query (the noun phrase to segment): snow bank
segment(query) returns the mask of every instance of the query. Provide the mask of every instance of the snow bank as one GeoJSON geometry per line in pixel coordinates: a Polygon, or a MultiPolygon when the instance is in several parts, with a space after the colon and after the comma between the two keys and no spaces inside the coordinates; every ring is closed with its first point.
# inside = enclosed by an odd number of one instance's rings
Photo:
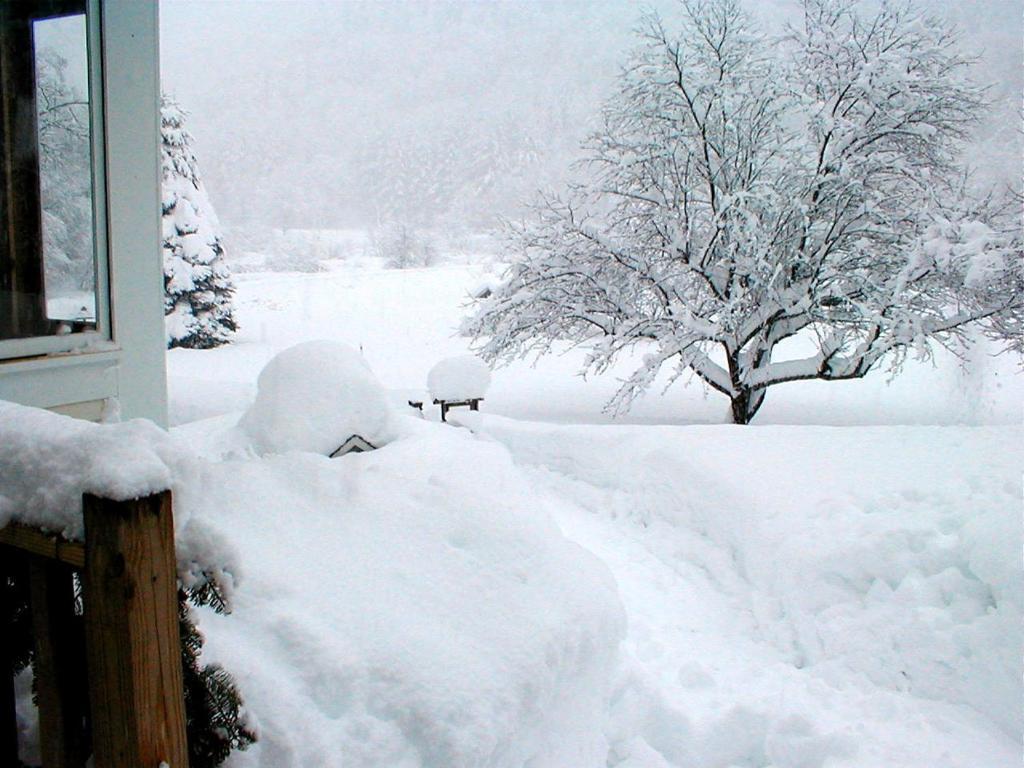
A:
{"type": "Polygon", "coordinates": [[[360,354],[342,343],[329,341],[310,341],[288,348],[270,360],[259,375],[256,400],[239,422],[260,453],[280,453],[297,450],[329,455],[352,435],[359,435],[378,447],[391,437],[391,409],[384,390],[360,354]]]}
{"type": "Polygon", "coordinates": [[[491,381],[491,372],[487,365],[475,355],[462,355],[441,360],[428,372],[427,387],[432,398],[438,400],[465,400],[485,397],[491,381]]]}
{"type": "Polygon", "coordinates": [[[410,418],[406,435],[380,450],[337,461],[303,452],[210,463],[178,493],[178,503],[228,533],[241,552],[248,581],[237,593],[233,616],[201,615],[209,655],[232,670],[260,727],[260,743],[233,758],[232,766],[410,766],[550,768],[603,765],[607,753],[602,728],[624,622],[613,581],[599,560],[563,537],[545,512],[544,499],[531,488],[500,445],[475,439],[471,434],[410,418]]]}
{"type": "Polygon", "coordinates": [[[82,538],[81,494],[90,493],[117,500],[136,498],[169,489],[172,483],[172,471],[169,465],[177,455],[168,435],[150,422],[139,420],[110,425],[93,424],[42,410],[0,401],[0,528],[13,519],[60,533],[70,538],[82,538]]]}

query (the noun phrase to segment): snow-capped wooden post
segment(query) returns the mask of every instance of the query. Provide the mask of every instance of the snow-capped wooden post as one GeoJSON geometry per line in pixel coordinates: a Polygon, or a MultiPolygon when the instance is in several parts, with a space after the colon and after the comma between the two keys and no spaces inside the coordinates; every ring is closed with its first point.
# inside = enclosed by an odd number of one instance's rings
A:
{"type": "Polygon", "coordinates": [[[167,492],[119,503],[90,495],[83,496],[86,550],[83,584],[92,730],[95,768],[134,766],[157,768],[163,761],[173,768],[188,766],[171,494],[167,492]]]}

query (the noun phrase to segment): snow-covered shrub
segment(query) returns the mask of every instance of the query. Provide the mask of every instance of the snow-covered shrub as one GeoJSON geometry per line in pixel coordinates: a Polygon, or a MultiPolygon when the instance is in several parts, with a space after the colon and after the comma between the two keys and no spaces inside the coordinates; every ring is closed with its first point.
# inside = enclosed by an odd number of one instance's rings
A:
{"type": "Polygon", "coordinates": [[[375,232],[373,238],[375,250],[387,268],[400,269],[431,266],[437,262],[438,255],[431,239],[423,232],[399,223],[384,225],[375,232]]]}
{"type": "Polygon", "coordinates": [[[264,254],[260,271],[279,272],[294,272],[313,273],[325,271],[322,262],[322,257],[309,251],[288,249],[290,250],[275,250],[264,254]]]}
{"type": "Polygon", "coordinates": [[[487,364],[474,355],[462,355],[441,360],[429,371],[427,379],[427,388],[432,399],[451,401],[475,399],[481,399],[485,397],[491,381],[491,372],[487,364]]]}
{"type": "Polygon", "coordinates": [[[184,126],[185,114],[173,99],[164,95],[161,102],[163,244],[166,322],[168,347],[211,348],[227,343],[237,327],[232,305],[234,289],[225,261],[218,220],[211,205],[199,173],[196,157],[191,147],[192,138],[184,126]]]}
{"type": "Polygon", "coordinates": [[[234,750],[244,750],[257,741],[255,728],[245,713],[243,699],[232,675],[220,664],[203,664],[201,660],[204,638],[198,627],[194,607],[208,606],[220,614],[230,613],[226,597],[215,580],[209,579],[200,586],[188,590],[179,588],[178,597],[179,633],[182,651],[183,681],[186,716],[186,732],[189,755],[189,768],[218,768],[234,750]]]}
{"type": "Polygon", "coordinates": [[[266,225],[235,225],[226,231],[227,249],[231,254],[231,265],[234,272],[268,271],[273,272],[301,272],[312,273],[326,271],[328,267],[325,262],[346,261],[355,258],[368,256],[371,250],[368,233],[364,230],[272,228],[266,225]]]}
{"type": "Polygon", "coordinates": [[[251,438],[260,453],[281,453],[294,450],[330,454],[352,435],[359,435],[377,447],[388,440],[391,427],[391,409],[383,388],[360,354],[346,345],[331,341],[310,341],[287,349],[275,356],[260,373],[256,400],[240,420],[240,426],[251,438]]]}
{"type": "Polygon", "coordinates": [[[324,271],[323,260],[344,258],[346,252],[338,244],[327,239],[316,230],[275,229],[263,247],[264,255],[264,269],[271,271],[318,272],[324,271]]]}

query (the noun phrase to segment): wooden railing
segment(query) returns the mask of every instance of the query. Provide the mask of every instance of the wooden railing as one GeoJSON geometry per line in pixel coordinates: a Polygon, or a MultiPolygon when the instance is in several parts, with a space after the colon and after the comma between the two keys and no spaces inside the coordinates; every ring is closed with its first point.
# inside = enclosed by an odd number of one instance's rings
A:
{"type": "MultiPolygon", "coordinates": [[[[43,768],[82,768],[91,750],[95,768],[158,768],[162,762],[174,768],[188,766],[171,493],[118,502],[89,495],[83,497],[85,542],[68,541],[16,523],[0,530],[0,579],[27,579],[34,649],[33,665],[39,713],[41,753],[43,768]],[[76,617],[74,575],[81,583],[82,620],[76,617]],[[84,624],[84,649],[77,629],[84,624]]],[[[13,649],[7,632],[0,637],[0,766],[18,766],[17,727],[14,706],[13,649]]],[[[7,622],[17,606],[0,604],[0,619],[7,622]]]]}

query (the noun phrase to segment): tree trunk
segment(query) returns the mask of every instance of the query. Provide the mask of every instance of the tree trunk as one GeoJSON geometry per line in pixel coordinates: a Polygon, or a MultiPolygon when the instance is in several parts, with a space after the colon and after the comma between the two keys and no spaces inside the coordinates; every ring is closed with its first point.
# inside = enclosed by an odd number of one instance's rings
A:
{"type": "MultiPolygon", "coordinates": [[[[749,424],[760,408],[763,403],[766,392],[765,388],[754,389],[743,382],[739,351],[725,348],[726,357],[733,393],[730,397],[731,401],[731,408],[732,424],[749,424]]],[[[770,350],[761,350],[754,359],[754,365],[760,365],[770,358],[770,350]]]]}
{"type": "Polygon", "coordinates": [[[749,417],[747,413],[748,396],[746,392],[737,396],[731,397],[731,418],[733,424],[745,424],[749,423],[749,417]]]}
{"type": "Polygon", "coordinates": [[[731,397],[731,409],[732,423],[737,424],[749,424],[759,409],[764,399],[764,390],[753,391],[746,389],[741,389],[738,394],[731,397]]]}

